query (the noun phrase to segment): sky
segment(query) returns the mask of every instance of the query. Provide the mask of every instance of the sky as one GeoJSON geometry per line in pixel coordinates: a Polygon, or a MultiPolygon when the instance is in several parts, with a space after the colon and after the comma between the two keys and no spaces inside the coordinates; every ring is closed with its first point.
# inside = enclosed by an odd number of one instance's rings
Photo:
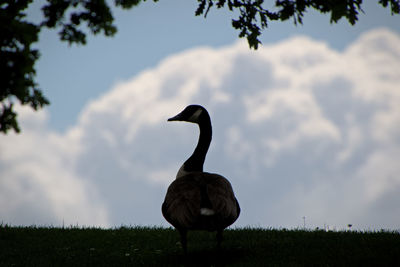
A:
{"type": "MultiPolygon", "coordinates": [[[[306,13],[303,26],[295,26],[291,23],[271,23],[262,36],[263,45],[256,51],[250,50],[245,40],[239,40],[230,23],[233,14],[223,10],[211,10],[207,18],[194,16],[196,1],[177,0],[144,3],[129,11],[113,10],[118,32],[112,39],[99,36],[89,37],[87,46],[69,46],[59,41],[56,31],[43,31],[37,44],[42,56],[37,64],[37,81],[52,104],[37,113],[25,107],[18,107],[22,133],[18,135],[11,133],[0,138],[0,222],[13,225],[74,225],[112,227],[123,225],[146,225],[169,226],[161,214],[161,206],[167,187],[173,180],[180,166],[195,148],[199,129],[193,124],[165,121],[191,103],[201,104],[209,110],[213,126],[213,140],[204,166],[206,171],[222,174],[230,180],[242,208],[242,213],[234,226],[302,228],[305,217],[306,228],[346,229],[349,223],[356,229],[400,229],[400,167],[397,161],[400,156],[400,33],[400,16],[390,16],[390,12],[372,1],[365,3],[357,26],[350,26],[345,20],[335,25],[329,25],[329,17],[314,12],[306,13]]],[[[40,19],[40,3],[36,2],[28,11],[32,19],[40,19]]]]}

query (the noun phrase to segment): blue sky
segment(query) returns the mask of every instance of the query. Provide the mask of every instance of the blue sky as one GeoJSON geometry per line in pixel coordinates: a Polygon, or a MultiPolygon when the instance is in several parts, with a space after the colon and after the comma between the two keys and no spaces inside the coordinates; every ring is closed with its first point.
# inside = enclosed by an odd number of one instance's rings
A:
{"type": "MultiPolygon", "coordinates": [[[[50,125],[58,130],[64,130],[75,123],[77,117],[82,108],[89,100],[97,97],[111,88],[115,83],[128,79],[144,70],[156,66],[163,58],[175,53],[199,46],[219,47],[231,44],[237,40],[238,32],[231,27],[232,13],[226,10],[212,9],[206,18],[193,16],[197,6],[196,1],[175,0],[154,2],[148,1],[128,11],[117,9],[113,10],[118,33],[112,38],[88,35],[88,43],[84,46],[70,46],[66,43],[60,42],[56,31],[42,31],[38,47],[42,55],[37,64],[37,79],[41,88],[52,103],[48,109],[51,113],[50,120],[50,125]]],[[[400,16],[390,16],[390,9],[384,9],[375,1],[367,1],[363,4],[364,14],[360,14],[358,23],[352,27],[344,18],[337,24],[329,24],[329,15],[323,15],[314,11],[310,11],[305,15],[303,25],[295,26],[292,21],[280,22],[271,22],[270,27],[264,31],[260,40],[265,44],[275,43],[294,35],[305,35],[327,43],[334,49],[341,50],[368,29],[379,27],[388,27],[395,31],[400,32],[400,16]]],[[[32,9],[33,16],[37,17],[38,9],[35,5],[32,9]]]]}
{"type": "MultiPolygon", "coordinates": [[[[205,170],[222,174],[231,181],[242,208],[242,213],[235,226],[301,227],[305,216],[307,227],[345,229],[350,222],[355,229],[399,229],[400,168],[397,161],[400,156],[400,97],[398,89],[400,82],[400,16],[391,17],[389,12],[371,1],[363,5],[365,13],[354,27],[343,21],[336,25],[329,25],[329,17],[314,13],[306,14],[303,26],[295,26],[291,23],[273,23],[263,32],[262,45],[257,51],[249,50],[246,41],[237,39],[237,33],[231,28],[229,11],[212,10],[206,19],[194,16],[195,2],[183,1],[147,2],[130,11],[113,10],[119,31],[114,38],[89,37],[87,46],[69,46],[60,42],[55,31],[43,31],[37,45],[42,54],[37,66],[38,83],[53,104],[36,113],[27,108],[17,107],[23,132],[19,135],[12,133],[0,139],[0,218],[2,222],[17,225],[94,225],[107,227],[125,225],[168,225],[162,217],[160,209],[166,190],[180,166],[193,150],[197,140],[197,128],[187,123],[167,123],[166,119],[178,113],[188,104],[197,103],[206,107],[211,114],[214,136],[205,164],[205,170]]],[[[39,8],[32,6],[30,16],[37,19],[39,8]]]]}

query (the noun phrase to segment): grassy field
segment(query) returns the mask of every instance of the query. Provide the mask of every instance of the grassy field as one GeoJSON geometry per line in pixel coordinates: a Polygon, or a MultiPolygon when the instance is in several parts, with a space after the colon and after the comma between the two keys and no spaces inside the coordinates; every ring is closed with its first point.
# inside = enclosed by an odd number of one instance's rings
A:
{"type": "Polygon", "coordinates": [[[0,225],[0,266],[169,266],[351,266],[400,266],[400,234],[396,232],[357,232],[353,231],[337,232],[290,230],[259,229],[253,228],[228,230],[224,231],[224,239],[221,249],[216,248],[215,234],[206,232],[189,232],[188,239],[188,256],[183,256],[179,241],[179,235],[172,229],[140,227],[109,229],[85,228],[51,228],[29,227],[10,227],[0,225]]]}

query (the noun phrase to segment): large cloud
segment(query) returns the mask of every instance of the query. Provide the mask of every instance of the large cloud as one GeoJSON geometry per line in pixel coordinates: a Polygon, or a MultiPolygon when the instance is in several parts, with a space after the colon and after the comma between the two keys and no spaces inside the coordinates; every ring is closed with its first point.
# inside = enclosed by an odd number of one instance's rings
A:
{"type": "Polygon", "coordinates": [[[400,166],[397,161],[400,157],[400,57],[400,37],[386,29],[377,29],[363,35],[343,52],[331,50],[327,44],[304,37],[296,37],[277,44],[262,47],[257,51],[251,51],[241,42],[220,49],[198,48],[169,57],[153,69],[144,71],[130,81],[120,83],[106,94],[90,103],[84,108],[75,127],[61,136],[45,128],[45,117],[30,121],[22,135],[3,137],[0,141],[1,206],[0,215],[4,221],[17,224],[44,223],[58,223],[64,218],[73,223],[104,225],[137,224],[165,224],[159,209],[167,186],[174,178],[176,171],[195,146],[198,131],[195,126],[183,123],[167,123],[165,119],[179,112],[189,103],[199,103],[207,107],[211,115],[214,128],[214,137],[205,166],[206,170],[223,174],[230,179],[239,198],[243,211],[237,225],[296,227],[302,225],[304,216],[309,227],[329,225],[343,229],[349,222],[358,228],[368,229],[385,228],[397,229],[400,224],[400,166]]]}
{"type": "Polygon", "coordinates": [[[74,170],[75,162],[80,149],[73,135],[60,136],[52,132],[46,127],[47,117],[46,113],[42,111],[34,113],[28,108],[18,107],[19,118],[25,132],[19,136],[12,133],[0,139],[0,219],[2,223],[10,223],[20,225],[34,224],[45,225],[69,225],[73,224],[86,225],[108,225],[109,221],[106,208],[98,198],[91,182],[83,179],[74,170]]]}

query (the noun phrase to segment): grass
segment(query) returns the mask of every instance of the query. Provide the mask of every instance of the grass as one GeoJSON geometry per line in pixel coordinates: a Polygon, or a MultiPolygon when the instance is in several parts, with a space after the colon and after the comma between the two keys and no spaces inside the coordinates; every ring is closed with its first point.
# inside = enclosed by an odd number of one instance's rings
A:
{"type": "Polygon", "coordinates": [[[144,227],[124,227],[113,229],[77,228],[12,227],[0,225],[0,266],[400,266],[400,234],[396,232],[358,232],[354,231],[336,232],[293,230],[283,230],[248,228],[224,231],[224,240],[220,249],[215,248],[215,234],[206,232],[189,232],[188,239],[188,256],[183,256],[179,241],[179,235],[172,229],[144,227]]]}

